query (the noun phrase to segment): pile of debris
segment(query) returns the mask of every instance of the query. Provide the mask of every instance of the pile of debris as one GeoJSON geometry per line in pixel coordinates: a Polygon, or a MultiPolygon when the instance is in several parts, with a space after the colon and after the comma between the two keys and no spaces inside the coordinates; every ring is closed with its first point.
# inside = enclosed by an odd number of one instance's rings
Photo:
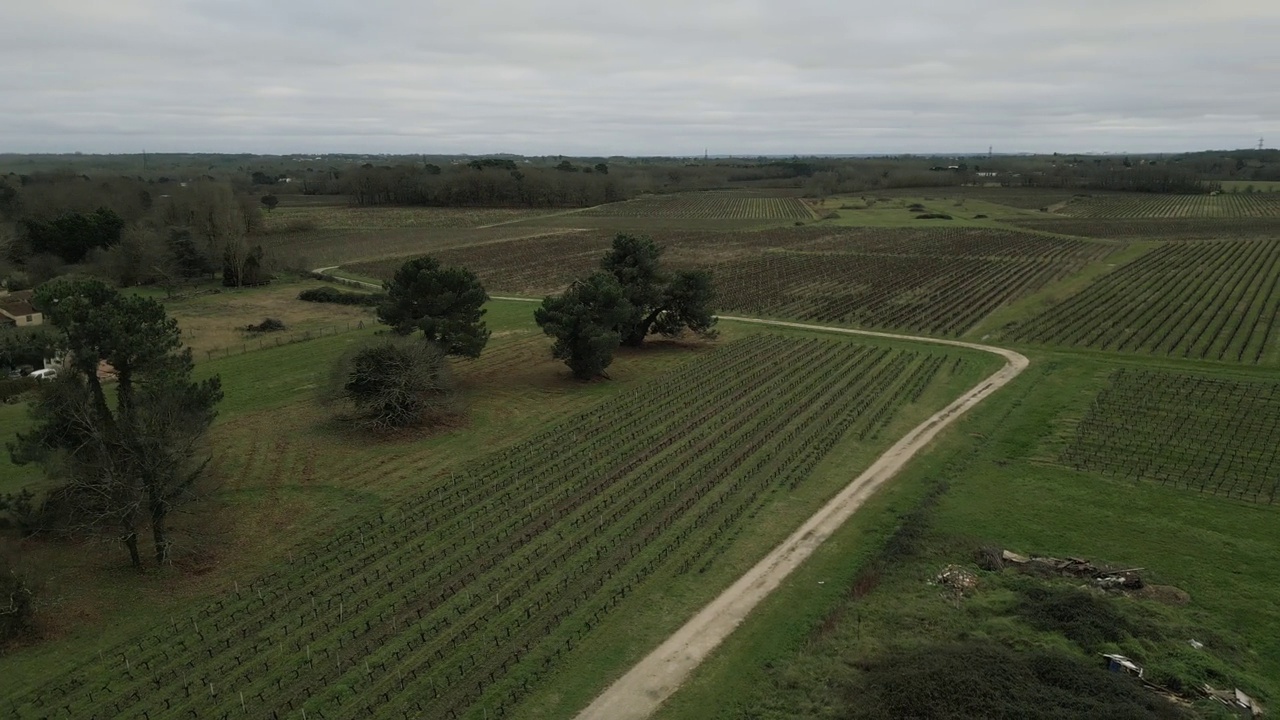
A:
{"type": "Polygon", "coordinates": [[[948,565],[935,577],[933,582],[950,590],[950,597],[958,609],[962,598],[978,586],[978,578],[975,573],[959,565],[948,565]]]}
{"type": "Polygon", "coordinates": [[[1054,574],[1085,579],[1095,586],[1105,589],[1124,590],[1140,590],[1145,586],[1140,573],[1145,568],[1114,568],[1104,565],[1099,565],[1082,558],[1069,557],[1064,559],[1049,557],[1031,557],[1005,550],[1001,554],[1002,563],[1013,565],[1023,570],[1045,574],[1054,574]]]}
{"type": "MultiPolygon", "coordinates": [[[[1021,571],[1039,575],[1055,575],[1082,579],[1101,589],[1122,591],[1155,590],[1177,590],[1168,586],[1147,586],[1140,574],[1145,568],[1116,568],[1075,557],[1062,558],[1027,556],[1006,550],[988,547],[979,550],[979,563],[984,569],[997,570],[1010,566],[1021,571]]],[[[1240,689],[1220,690],[1205,684],[1200,690],[1203,696],[1225,705],[1241,718],[1258,718],[1264,715],[1263,706],[1240,689]]],[[[1154,684],[1144,678],[1144,667],[1123,655],[1103,653],[1108,669],[1112,671],[1132,675],[1148,688],[1173,700],[1185,703],[1194,698],[1154,684]]],[[[1193,639],[1188,641],[1197,650],[1204,650],[1205,644],[1193,639]]],[[[938,579],[940,583],[953,567],[949,567],[938,579]]]]}
{"type": "Polygon", "coordinates": [[[974,573],[959,565],[947,565],[935,578],[935,583],[948,587],[960,594],[967,592],[975,588],[978,583],[978,578],[974,573]]]}
{"type": "Polygon", "coordinates": [[[1231,690],[1218,690],[1206,684],[1201,689],[1207,697],[1226,706],[1243,718],[1253,718],[1262,717],[1264,713],[1263,706],[1238,688],[1231,690]]]}
{"type": "MultiPolygon", "coordinates": [[[[1228,690],[1220,690],[1206,684],[1200,688],[1201,693],[1206,697],[1230,708],[1234,714],[1243,719],[1259,718],[1265,714],[1263,706],[1239,688],[1228,690]]],[[[1150,682],[1144,678],[1144,668],[1124,655],[1105,653],[1101,656],[1107,660],[1107,668],[1111,671],[1130,675],[1140,680],[1147,688],[1164,696],[1174,702],[1186,704],[1191,698],[1150,682]]],[[[1203,648],[1203,644],[1192,640],[1192,647],[1203,648]]]]}

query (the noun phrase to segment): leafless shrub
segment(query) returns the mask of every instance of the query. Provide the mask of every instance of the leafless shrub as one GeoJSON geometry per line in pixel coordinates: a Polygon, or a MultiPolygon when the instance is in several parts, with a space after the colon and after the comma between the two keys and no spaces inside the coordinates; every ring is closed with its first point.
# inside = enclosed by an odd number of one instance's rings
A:
{"type": "Polygon", "coordinates": [[[339,406],[339,419],[378,432],[434,425],[457,413],[457,394],[444,353],[438,346],[415,337],[385,337],[344,355],[337,363],[328,390],[328,399],[339,406]]]}

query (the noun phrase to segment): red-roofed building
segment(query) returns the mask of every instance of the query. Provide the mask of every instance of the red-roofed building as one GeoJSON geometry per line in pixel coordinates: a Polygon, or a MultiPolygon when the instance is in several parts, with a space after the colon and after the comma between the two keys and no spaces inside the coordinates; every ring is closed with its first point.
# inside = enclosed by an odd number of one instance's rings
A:
{"type": "Polygon", "coordinates": [[[26,327],[39,325],[43,324],[43,316],[31,305],[32,291],[7,292],[0,290],[0,326],[26,327]]]}

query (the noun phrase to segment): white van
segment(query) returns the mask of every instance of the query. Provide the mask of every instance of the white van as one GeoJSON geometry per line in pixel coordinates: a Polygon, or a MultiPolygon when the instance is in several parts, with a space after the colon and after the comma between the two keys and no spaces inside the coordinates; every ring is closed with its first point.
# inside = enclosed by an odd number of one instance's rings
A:
{"type": "Polygon", "coordinates": [[[30,373],[29,377],[42,381],[43,380],[56,380],[58,376],[57,368],[47,368],[45,369],[36,370],[30,373]]]}

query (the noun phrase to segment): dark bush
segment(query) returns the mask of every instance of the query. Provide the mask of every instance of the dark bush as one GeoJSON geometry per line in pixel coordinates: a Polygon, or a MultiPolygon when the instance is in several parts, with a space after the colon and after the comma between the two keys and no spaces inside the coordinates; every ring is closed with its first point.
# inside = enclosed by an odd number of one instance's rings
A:
{"type": "Polygon", "coordinates": [[[844,689],[847,705],[840,717],[855,720],[899,718],[931,718],[941,720],[968,718],[1047,720],[1051,718],[1101,718],[1138,720],[1192,717],[1173,704],[1146,689],[1133,677],[1106,671],[1101,664],[1059,652],[1039,651],[1021,652],[979,640],[893,650],[861,664],[861,670],[844,689]]]}
{"type": "Polygon", "coordinates": [[[976,214],[973,219],[985,219],[989,217],[988,215],[984,214],[976,214]]]}
{"type": "Polygon", "coordinates": [[[936,219],[949,220],[953,219],[951,215],[942,213],[924,213],[916,216],[916,219],[936,219]]]}
{"type": "Polygon", "coordinates": [[[384,296],[380,294],[349,292],[343,291],[327,286],[323,286],[302,291],[297,298],[307,302],[328,303],[347,305],[374,306],[379,305],[384,296]]]}
{"type": "Polygon", "coordinates": [[[249,248],[239,247],[233,244],[228,244],[224,253],[222,284],[227,287],[244,287],[268,284],[275,277],[266,269],[263,247],[259,245],[249,248]]]}
{"type": "Polygon", "coordinates": [[[9,564],[8,560],[0,559],[0,643],[6,643],[31,633],[34,629],[35,603],[36,592],[29,578],[9,564]]]}
{"type": "Polygon", "coordinates": [[[38,381],[33,378],[27,377],[20,378],[0,378],[0,402],[7,403],[12,402],[16,402],[21,395],[38,387],[38,381]]]}
{"type": "Polygon", "coordinates": [[[29,219],[23,221],[32,254],[50,253],[57,256],[67,263],[80,263],[89,251],[95,248],[108,248],[118,243],[126,223],[115,211],[103,207],[92,213],[66,213],[47,221],[29,219]]]}
{"type": "Polygon", "coordinates": [[[0,528],[15,528],[22,536],[29,536],[41,530],[46,525],[43,503],[38,502],[36,497],[29,489],[25,488],[18,492],[0,495],[0,528]]]}
{"type": "Polygon", "coordinates": [[[0,331],[0,368],[31,366],[42,366],[44,359],[52,356],[57,342],[57,337],[51,325],[41,325],[0,331]]]}
{"type": "Polygon", "coordinates": [[[1064,586],[1046,586],[1036,583],[1027,583],[1020,591],[1021,597],[1013,611],[1037,629],[1061,634],[1089,652],[1099,651],[1106,643],[1117,643],[1131,636],[1149,636],[1155,629],[1141,626],[1122,613],[1115,598],[1094,593],[1080,588],[1064,586]]]}
{"type": "Polygon", "coordinates": [[[340,358],[334,369],[328,392],[329,398],[343,406],[338,417],[374,431],[385,431],[434,425],[457,413],[456,391],[445,355],[438,345],[413,337],[390,337],[377,340],[340,358]]]}
{"type": "Polygon", "coordinates": [[[305,290],[298,294],[298,299],[310,302],[333,303],[338,302],[337,298],[343,293],[335,288],[325,286],[305,290]]]}
{"type": "Polygon", "coordinates": [[[975,553],[975,563],[982,569],[988,571],[998,571],[1002,570],[1004,566],[1002,549],[994,546],[984,546],[977,549],[975,553]]]}
{"type": "Polygon", "coordinates": [[[286,326],[281,320],[273,318],[267,318],[257,325],[250,324],[245,328],[247,332],[257,333],[276,332],[285,330],[286,326]]]}
{"type": "Polygon", "coordinates": [[[68,484],[62,484],[38,495],[25,488],[16,493],[0,494],[0,529],[13,529],[24,538],[44,533],[61,534],[74,530],[73,523],[75,511],[79,507],[88,507],[94,502],[93,498],[85,496],[85,489],[68,484]]]}

